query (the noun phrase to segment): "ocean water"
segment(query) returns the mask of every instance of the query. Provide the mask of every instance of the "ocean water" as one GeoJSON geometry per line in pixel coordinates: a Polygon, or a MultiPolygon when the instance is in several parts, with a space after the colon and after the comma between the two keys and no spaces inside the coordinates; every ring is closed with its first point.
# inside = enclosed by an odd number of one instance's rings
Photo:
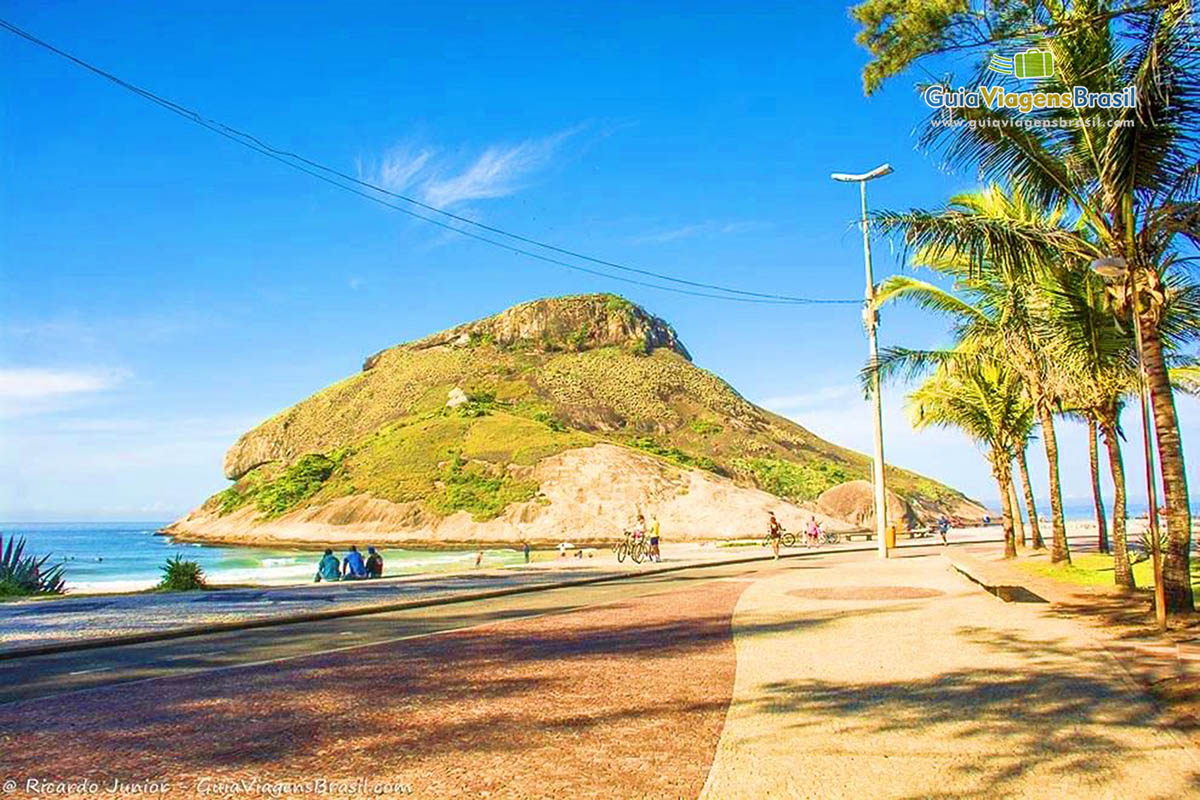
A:
{"type": "MultiPolygon", "coordinates": [[[[49,563],[65,563],[67,589],[77,592],[107,592],[146,589],[158,583],[162,566],[169,557],[179,554],[200,564],[211,583],[279,585],[312,582],[321,552],[314,550],[216,546],[173,542],[153,533],[167,523],[138,522],[134,523],[0,523],[6,547],[9,536],[26,538],[26,552],[51,556],[49,563]]],[[[473,567],[477,550],[450,550],[428,551],[393,548],[380,548],[385,564],[385,576],[451,571],[473,567]]],[[[483,566],[492,568],[522,562],[523,554],[515,549],[485,549],[483,566]]],[[[368,540],[358,544],[364,554],[368,540]]],[[[344,550],[334,549],[340,558],[344,550]]]]}

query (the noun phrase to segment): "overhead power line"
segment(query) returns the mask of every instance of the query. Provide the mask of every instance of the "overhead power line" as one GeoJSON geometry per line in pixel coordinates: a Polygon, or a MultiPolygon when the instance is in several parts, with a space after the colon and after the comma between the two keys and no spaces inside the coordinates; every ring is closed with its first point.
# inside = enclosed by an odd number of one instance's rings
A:
{"type": "Polygon", "coordinates": [[[577,271],[631,284],[688,295],[741,302],[771,304],[861,304],[861,300],[812,298],[751,291],[680,278],[595,257],[476,221],[391,190],[293,152],[278,148],[251,134],[207,117],[189,108],[133,84],[39,38],[1,18],[1,28],[196,124],[285,165],[337,187],[419,220],[514,253],[577,271]],[[666,286],[612,274],[565,261],[560,258],[532,251],[511,242],[543,249],[549,252],[628,273],[645,276],[677,285],[666,286]],[[388,201],[363,189],[412,205],[442,217],[436,219],[388,201]],[[442,220],[450,220],[512,241],[500,241],[442,220]],[[683,290],[677,286],[694,287],[683,290]]]}

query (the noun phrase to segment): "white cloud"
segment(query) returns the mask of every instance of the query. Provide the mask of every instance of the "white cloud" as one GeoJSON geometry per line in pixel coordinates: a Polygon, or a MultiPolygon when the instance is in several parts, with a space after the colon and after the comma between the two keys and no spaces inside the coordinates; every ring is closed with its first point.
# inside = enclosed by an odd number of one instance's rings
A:
{"type": "Polygon", "coordinates": [[[560,144],[575,131],[567,131],[542,139],[528,140],[512,146],[493,146],[488,148],[468,167],[458,174],[447,178],[435,178],[427,182],[423,187],[425,201],[439,208],[443,208],[467,201],[509,196],[523,187],[522,181],[534,172],[545,167],[560,144]]]}
{"type": "Polygon", "coordinates": [[[761,401],[760,405],[779,414],[786,411],[823,408],[835,402],[840,407],[845,405],[844,401],[862,400],[862,393],[860,388],[851,384],[837,384],[789,395],[770,397],[761,401]]]}
{"type": "Polygon", "coordinates": [[[465,166],[438,157],[440,152],[437,148],[427,147],[398,146],[389,151],[377,165],[365,168],[361,163],[358,172],[371,182],[394,192],[406,192],[418,194],[421,200],[433,206],[444,209],[474,200],[499,198],[511,195],[522,189],[531,176],[548,165],[561,144],[579,131],[577,127],[542,138],[522,141],[515,144],[489,146],[465,166]]]}
{"type": "Polygon", "coordinates": [[[630,240],[632,244],[663,244],[675,241],[703,236],[730,235],[735,235],[761,229],[767,227],[767,223],[752,221],[733,221],[729,222],[705,221],[649,233],[638,236],[630,240]]]}
{"type": "Polygon", "coordinates": [[[396,147],[386,154],[375,173],[373,182],[395,192],[402,192],[410,188],[435,154],[433,149],[422,149],[415,153],[405,147],[396,147]]]}
{"type": "Polygon", "coordinates": [[[92,371],[79,371],[36,368],[0,368],[0,402],[17,400],[26,401],[39,401],[59,396],[99,392],[110,388],[128,377],[128,373],[120,370],[92,371]]]}

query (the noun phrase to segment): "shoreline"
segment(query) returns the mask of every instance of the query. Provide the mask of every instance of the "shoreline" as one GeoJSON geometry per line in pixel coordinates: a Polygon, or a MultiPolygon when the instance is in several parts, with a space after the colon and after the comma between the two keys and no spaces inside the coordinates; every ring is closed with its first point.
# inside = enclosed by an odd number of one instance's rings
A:
{"type": "MultiPolygon", "coordinates": [[[[152,536],[186,548],[206,548],[230,550],[292,550],[296,559],[311,554],[314,558],[328,546],[338,554],[353,543],[363,547],[373,545],[383,550],[404,550],[419,558],[420,554],[472,554],[477,552],[519,554],[524,544],[523,540],[489,541],[413,539],[396,542],[370,539],[371,533],[365,531],[360,539],[343,538],[339,541],[317,542],[310,539],[282,539],[250,540],[246,537],[193,537],[172,534],[166,526],[152,530],[152,536]]],[[[567,558],[557,557],[560,541],[541,539],[529,540],[532,554],[531,562],[500,563],[485,563],[484,569],[537,569],[541,566],[563,565],[565,561],[580,566],[595,564],[611,559],[613,549],[620,538],[571,539],[567,558]],[[579,550],[585,553],[583,563],[573,557],[579,550]]],[[[209,570],[212,591],[241,590],[304,586],[310,584],[307,565],[294,574],[272,576],[264,566],[244,566],[235,570],[209,570]]],[[[68,597],[111,596],[141,594],[151,590],[159,581],[154,577],[134,578],[115,576],[110,580],[100,578],[68,583],[68,597]]],[[[761,543],[762,536],[745,535],[679,540],[664,535],[664,547],[696,553],[732,548],[739,549],[761,543]]],[[[392,578],[469,574],[476,570],[471,562],[449,563],[441,568],[427,564],[414,564],[412,571],[404,570],[404,559],[396,558],[388,562],[401,570],[386,576],[392,578]]],[[[1072,537],[1095,536],[1095,519],[1075,518],[1067,520],[1068,535],[1072,537]]],[[[1131,517],[1127,520],[1130,545],[1136,547],[1146,526],[1145,518],[1131,517]]],[[[961,535],[999,530],[999,523],[986,526],[967,526],[951,529],[961,535]]],[[[1049,520],[1041,520],[1048,529],[1049,520]]]]}

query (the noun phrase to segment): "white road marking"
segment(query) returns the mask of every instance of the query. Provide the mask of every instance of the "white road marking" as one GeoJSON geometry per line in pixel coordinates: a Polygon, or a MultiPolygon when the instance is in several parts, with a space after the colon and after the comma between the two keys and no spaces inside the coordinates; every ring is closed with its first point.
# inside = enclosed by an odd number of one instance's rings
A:
{"type": "Polygon", "coordinates": [[[73,676],[108,671],[114,668],[111,666],[104,667],[97,667],[69,672],[68,675],[73,676]]]}

